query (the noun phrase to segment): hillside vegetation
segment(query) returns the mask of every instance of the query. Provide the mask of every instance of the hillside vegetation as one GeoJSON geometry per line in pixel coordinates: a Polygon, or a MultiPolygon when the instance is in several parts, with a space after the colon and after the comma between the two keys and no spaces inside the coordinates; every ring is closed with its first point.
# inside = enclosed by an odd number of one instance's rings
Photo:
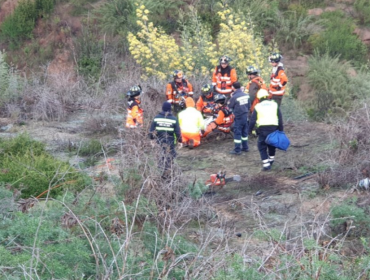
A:
{"type": "Polygon", "coordinates": [[[266,0],[189,1],[171,0],[2,0],[0,15],[0,107],[0,160],[0,271],[1,279],[309,279],[370,279],[369,241],[370,233],[369,207],[370,149],[370,87],[369,56],[370,1],[266,0]],[[196,150],[180,149],[169,180],[162,179],[156,164],[161,155],[148,139],[147,133],[151,121],[165,100],[164,89],[174,69],[181,69],[194,86],[195,98],[199,97],[201,86],[210,82],[211,74],[221,55],[229,55],[243,85],[248,81],[244,71],[250,64],[259,68],[264,79],[269,81],[270,67],[267,58],[271,52],[280,52],[290,80],[282,105],[286,133],[293,143],[288,152],[278,154],[271,172],[261,172],[256,138],[250,137],[250,153],[239,158],[227,155],[233,141],[220,134],[208,139],[196,150]],[[143,129],[126,131],[122,124],[126,110],[125,94],[134,83],[143,86],[142,105],[145,111],[143,129]],[[241,175],[241,182],[231,182],[221,189],[209,189],[204,185],[210,174],[223,170],[229,175],[241,175]]]}

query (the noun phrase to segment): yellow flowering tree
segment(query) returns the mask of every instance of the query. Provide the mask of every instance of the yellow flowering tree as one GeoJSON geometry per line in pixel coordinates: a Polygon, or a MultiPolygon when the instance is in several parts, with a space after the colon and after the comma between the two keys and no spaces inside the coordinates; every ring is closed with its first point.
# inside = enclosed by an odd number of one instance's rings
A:
{"type": "Polygon", "coordinates": [[[213,57],[217,56],[216,45],[212,42],[212,38],[210,30],[202,23],[197,15],[196,9],[192,7],[189,7],[190,19],[184,24],[182,26],[181,42],[182,44],[180,49],[181,55],[183,58],[183,67],[182,69],[186,72],[188,76],[194,75],[198,75],[209,76],[213,69],[213,65],[211,61],[213,57]]]}
{"type": "Polygon", "coordinates": [[[141,65],[145,74],[141,75],[144,79],[149,76],[155,76],[163,80],[168,76],[168,69],[175,69],[179,68],[181,60],[179,47],[176,43],[174,38],[166,34],[160,28],[154,27],[152,22],[149,22],[148,16],[149,12],[144,5],[137,4],[136,14],[138,19],[137,21],[140,31],[135,35],[131,33],[128,34],[129,50],[136,62],[141,65]]]}
{"type": "MultiPolygon", "coordinates": [[[[248,66],[253,65],[261,70],[261,76],[265,79],[269,80],[270,67],[268,60],[269,53],[267,48],[264,46],[261,38],[256,36],[254,31],[254,27],[249,15],[241,15],[234,12],[226,6],[218,13],[221,19],[220,30],[217,39],[219,47],[219,56],[226,55],[232,59],[231,65],[236,68],[239,80],[243,82],[247,82],[247,78],[245,71],[248,66]]],[[[212,61],[215,64],[219,63],[216,56],[212,61]]]]}
{"type": "Polygon", "coordinates": [[[141,65],[144,73],[142,77],[155,76],[163,80],[175,69],[179,69],[185,72],[189,76],[201,75],[210,76],[222,55],[228,55],[232,60],[231,65],[236,68],[239,80],[243,83],[247,83],[247,77],[245,71],[249,65],[253,65],[261,70],[262,77],[266,80],[269,78],[269,74],[271,67],[268,62],[268,49],[262,44],[262,39],[254,34],[254,27],[249,15],[238,14],[234,12],[226,6],[221,6],[221,10],[218,14],[221,19],[220,30],[217,37],[213,43],[210,30],[200,21],[194,8],[189,7],[190,19],[182,27],[181,41],[177,44],[174,38],[166,34],[160,28],[154,27],[152,22],[149,22],[148,16],[149,12],[144,5],[137,4],[136,14],[138,19],[137,23],[141,30],[136,34],[129,33],[128,40],[130,45],[129,49],[136,62],[141,65]]]}

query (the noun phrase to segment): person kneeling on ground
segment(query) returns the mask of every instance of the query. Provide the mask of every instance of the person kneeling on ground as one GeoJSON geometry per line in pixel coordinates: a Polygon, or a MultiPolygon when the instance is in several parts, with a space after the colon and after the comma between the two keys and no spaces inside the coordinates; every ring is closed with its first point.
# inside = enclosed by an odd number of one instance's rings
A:
{"type": "Polygon", "coordinates": [[[200,139],[201,131],[204,127],[204,120],[201,113],[195,109],[195,104],[194,100],[189,96],[186,100],[186,109],[180,112],[178,116],[179,118],[179,122],[184,146],[188,146],[189,148],[193,148],[200,145],[200,139]]]}
{"type": "Polygon", "coordinates": [[[205,132],[203,133],[202,137],[205,137],[214,130],[218,129],[223,132],[228,133],[230,133],[231,129],[231,125],[233,124],[234,120],[234,116],[231,111],[225,103],[226,103],[226,96],[221,94],[218,94],[214,96],[215,102],[214,100],[215,104],[214,112],[216,116],[216,119],[209,124],[206,128],[205,132]]]}
{"type": "Polygon", "coordinates": [[[277,103],[273,100],[269,100],[269,93],[265,89],[260,89],[257,94],[257,98],[261,101],[255,107],[254,111],[251,117],[249,129],[249,133],[251,133],[255,125],[257,128],[258,142],[257,146],[260,153],[261,161],[262,159],[263,171],[270,170],[275,158],[276,149],[274,146],[268,145],[265,141],[268,135],[273,132],[277,130],[283,131],[283,122],[282,115],[279,108],[277,103]]]}

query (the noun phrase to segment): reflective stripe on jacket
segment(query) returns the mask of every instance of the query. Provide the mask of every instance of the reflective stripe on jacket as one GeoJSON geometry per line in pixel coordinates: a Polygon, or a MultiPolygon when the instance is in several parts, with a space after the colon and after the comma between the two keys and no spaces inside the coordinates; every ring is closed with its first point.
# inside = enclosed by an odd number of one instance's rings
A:
{"type": "Polygon", "coordinates": [[[132,128],[143,125],[143,111],[138,103],[134,100],[135,101],[129,101],[129,106],[127,109],[126,127],[132,128]]]}
{"type": "Polygon", "coordinates": [[[178,139],[181,137],[181,133],[178,121],[176,117],[175,117],[170,113],[168,113],[160,112],[154,119],[151,125],[150,130],[150,134],[152,139],[156,138],[158,142],[162,143],[163,142],[171,144],[175,144],[176,138],[178,139]]]}
{"type": "Polygon", "coordinates": [[[204,120],[200,112],[194,108],[190,107],[188,108],[178,114],[179,120],[180,128],[182,132],[193,133],[198,133],[204,126],[204,120]]]}
{"type": "Polygon", "coordinates": [[[232,91],[232,84],[237,81],[237,77],[236,70],[228,65],[224,70],[220,65],[216,67],[214,73],[213,71],[212,85],[214,85],[217,92],[223,94],[230,94],[232,91]]]}
{"type": "Polygon", "coordinates": [[[181,97],[183,96],[185,97],[193,95],[193,88],[192,84],[187,81],[184,78],[180,84],[173,82],[168,83],[166,87],[166,97],[168,102],[170,103],[177,104],[181,101],[181,97]]]}
{"type": "Polygon", "coordinates": [[[269,88],[269,93],[275,95],[284,95],[285,91],[285,88],[288,81],[288,79],[285,73],[282,62],[278,64],[278,66],[273,68],[272,71],[270,83],[269,88]]]}
{"type": "Polygon", "coordinates": [[[276,102],[268,100],[264,100],[255,106],[255,110],[257,113],[256,127],[265,126],[269,126],[273,125],[274,126],[278,126],[279,124],[278,111],[278,105],[276,102]]]}

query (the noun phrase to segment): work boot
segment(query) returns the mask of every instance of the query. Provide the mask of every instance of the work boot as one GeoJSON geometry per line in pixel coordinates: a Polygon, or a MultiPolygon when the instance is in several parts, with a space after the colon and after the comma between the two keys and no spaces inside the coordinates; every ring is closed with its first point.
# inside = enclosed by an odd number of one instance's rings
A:
{"type": "Polygon", "coordinates": [[[249,148],[245,148],[247,149],[243,148],[242,151],[243,152],[249,152],[249,148]]]}
{"type": "Polygon", "coordinates": [[[267,171],[271,170],[271,165],[265,167],[263,167],[262,171],[267,171]]]}
{"type": "Polygon", "coordinates": [[[229,152],[229,154],[236,155],[241,155],[241,151],[238,152],[234,150],[233,150],[229,152]]]}
{"type": "Polygon", "coordinates": [[[273,165],[274,161],[274,156],[269,156],[269,162],[271,166],[273,165]]]}
{"type": "Polygon", "coordinates": [[[264,159],[266,160],[262,160],[263,168],[262,170],[265,171],[267,171],[271,169],[271,164],[269,163],[269,159],[264,159]]]}
{"type": "Polygon", "coordinates": [[[194,140],[192,139],[189,140],[189,146],[188,144],[189,149],[193,149],[194,147],[194,140]]]}

